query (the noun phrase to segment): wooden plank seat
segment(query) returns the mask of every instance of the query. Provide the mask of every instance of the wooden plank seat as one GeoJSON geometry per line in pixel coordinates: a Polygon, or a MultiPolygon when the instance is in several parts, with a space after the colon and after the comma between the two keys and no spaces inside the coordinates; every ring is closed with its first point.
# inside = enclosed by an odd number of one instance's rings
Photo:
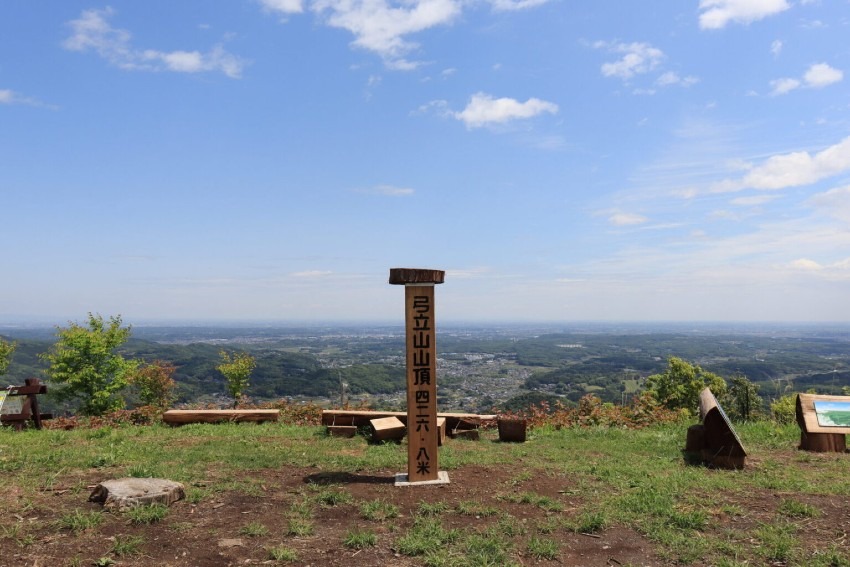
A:
{"type": "MultiPolygon", "coordinates": [[[[389,417],[396,417],[406,425],[407,417],[407,412],[374,411],[370,410],[322,410],[322,424],[326,426],[368,426],[371,420],[389,417]]],[[[489,423],[495,423],[497,415],[484,415],[464,413],[446,413],[438,412],[437,417],[446,419],[446,428],[450,431],[457,429],[463,430],[476,428],[489,423]]]]}
{"type": "Polygon", "coordinates": [[[246,422],[275,422],[279,421],[280,410],[272,409],[268,410],[248,409],[234,409],[232,410],[169,410],[163,413],[163,422],[173,426],[196,423],[246,422]]]}
{"type": "Polygon", "coordinates": [[[17,430],[22,430],[30,421],[36,429],[41,429],[43,420],[51,419],[53,415],[49,413],[41,413],[39,407],[37,396],[43,394],[47,393],[47,386],[40,383],[39,379],[35,378],[27,378],[24,386],[16,386],[10,387],[7,391],[7,396],[12,397],[23,396],[24,399],[21,404],[21,412],[13,413],[0,414],[0,425],[13,427],[17,430]]]}

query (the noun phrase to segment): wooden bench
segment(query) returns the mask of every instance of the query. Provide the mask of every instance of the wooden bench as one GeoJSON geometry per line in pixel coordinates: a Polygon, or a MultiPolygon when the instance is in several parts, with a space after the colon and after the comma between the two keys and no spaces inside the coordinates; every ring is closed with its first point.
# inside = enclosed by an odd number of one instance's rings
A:
{"type": "Polygon", "coordinates": [[[279,420],[280,411],[275,409],[269,410],[246,409],[244,410],[239,409],[235,410],[167,410],[162,417],[164,423],[172,426],[199,423],[246,422],[275,422],[279,420]]]}
{"type": "Polygon", "coordinates": [[[7,389],[7,397],[22,396],[26,396],[22,403],[20,412],[9,414],[0,414],[0,424],[13,427],[17,430],[22,430],[30,420],[36,429],[41,429],[43,420],[51,419],[53,416],[49,413],[41,413],[39,407],[37,395],[47,393],[47,386],[40,383],[38,378],[27,378],[24,386],[13,386],[7,389]]]}

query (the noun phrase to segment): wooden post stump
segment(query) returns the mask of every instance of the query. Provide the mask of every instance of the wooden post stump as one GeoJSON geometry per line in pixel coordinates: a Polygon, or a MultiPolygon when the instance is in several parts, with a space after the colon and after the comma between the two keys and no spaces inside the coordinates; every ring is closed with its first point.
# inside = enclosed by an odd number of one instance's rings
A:
{"type": "Polygon", "coordinates": [[[500,442],[526,442],[527,419],[518,419],[498,418],[498,429],[500,442]]]}
{"type": "Polygon", "coordinates": [[[808,433],[805,431],[801,431],[801,439],[799,449],[815,452],[836,452],[841,453],[846,452],[846,437],[844,434],[822,433],[808,433]]]}

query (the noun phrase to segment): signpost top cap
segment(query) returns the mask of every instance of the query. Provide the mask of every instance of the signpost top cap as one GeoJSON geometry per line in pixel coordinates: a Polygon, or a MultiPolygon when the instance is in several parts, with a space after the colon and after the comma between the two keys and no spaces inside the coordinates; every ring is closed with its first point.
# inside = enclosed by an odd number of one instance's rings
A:
{"type": "Polygon", "coordinates": [[[394,285],[417,284],[440,284],[444,283],[445,271],[439,270],[402,268],[390,268],[389,283],[394,285]]]}

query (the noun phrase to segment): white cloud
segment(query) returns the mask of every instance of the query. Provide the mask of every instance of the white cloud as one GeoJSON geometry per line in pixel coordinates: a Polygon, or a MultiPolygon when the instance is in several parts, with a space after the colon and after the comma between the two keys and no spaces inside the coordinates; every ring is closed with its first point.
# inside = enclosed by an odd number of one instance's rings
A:
{"type": "Polygon", "coordinates": [[[415,190],[411,188],[399,187],[388,185],[379,185],[368,189],[362,190],[359,192],[370,194],[388,196],[409,196],[414,194],[415,190]]]}
{"type": "Polygon", "coordinates": [[[823,88],[833,84],[839,82],[843,79],[843,72],[825,63],[818,63],[810,66],[803,76],[801,80],[790,78],[783,78],[771,81],[770,84],[772,88],[771,95],[776,96],[785,94],[803,86],[810,88],[823,88]]]}
{"type": "Polygon", "coordinates": [[[836,69],[825,63],[818,63],[811,66],[804,75],[804,79],[807,85],[813,88],[821,88],[839,82],[843,79],[843,71],[836,69]]]}
{"type": "Polygon", "coordinates": [[[0,104],[11,105],[23,105],[48,108],[55,110],[58,108],[53,105],[47,104],[35,98],[24,96],[10,89],[0,89],[0,104]]]}
{"type": "Polygon", "coordinates": [[[790,8],[790,5],[787,0],[700,0],[699,8],[704,11],[699,15],[699,24],[701,29],[721,29],[731,22],[743,24],[748,24],[766,17],[777,14],[790,8]]]}
{"type": "Polygon", "coordinates": [[[619,61],[604,63],[601,67],[602,74],[607,77],[617,77],[626,81],[636,75],[646,73],[656,68],[664,58],[664,52],[646,43],[638,42],[628,44],[624,43],[610,43],[601,41],[595,43],[594,47],[598,49],[603,48],[615,53],[623,54],[619,61]]]}
{"type": "Polygon", "coordinates": [[[808,204],[817,208],[826,214],[850,224],[850,185],[832,189],[828,191],[814,195],[806,202],[808,204]]]}
{"type": "Polygon", "coordinates": [[[490,0],[494,10],[497,11],[513,11],[522,10],[535,7],[546,3],[550,0],[490,0]]]}
{"type": "Polygon", "coordinates": [[[738,191],[747,188],[773,190],[812,184],[819,181],[850,170],[850,136],[838,143],[814,154],[804,151],[794,152],[772,156],[759,165],[751,168],[743,178],[738,180],[726,180],[713,187],[716,192],[738,191]]]}
{"type": "Polygon", "coordinates": [[[649,220],[647,217],[633,213],[621,213],[615,213],[608,217],[608,221],[615,226],[632,226],[642,224],[649,220]]]}
{"type": "Polygon", "coordinates": [[[509,98],[500,98],[496,99],[486,93],[477,93],[471,96],[469,103],[463,111],[452,113],[455,118],[465,123],[468,128],[475,128],[493,124],[503,123],[518,119],[527,119],[545,113],[555,114],[559,110],[556,104],[535,98],[531,98],[524,102],[509,98]]]}
{"type": "Polygon", "coordinates": [[[661,87],[672,86],[681,86],[687,88],[699,82],[699,78],[693,76],[681,77],[675,72],[670,71],[663,74],[656,80],[656,84],[661,87]]]}
{"type": "Polygon", "coordinates": [[[302,13],[304,10],[302,0],[259,0],[260,3],[266,10],[280,12],[286,14],[293,14],[302,13]]]}
{"type": "Polygon", "coordinates": [[[800,87],[801,83],[799,80],[790,78],[782,78],[770,82],[771,89],[771,95],[776,96],[786,94],[800,87]]]}
{"type": "Polygon", "coordinates": [[[783,47],[783,42],[780,40],[774,40],[771,45],[771,52],[774,56],[778,56],[781,52],[783,47]]]}
{"type": "Polygon", "coordinates": [[[808,271],[818,271],[823,270],[824,267],[818,263],[812,260],[805,258],[801,258],[791,262],[789,266],[793,269],[808,271]]]}
{"type": "Polygon", "coordinates": [[[437,26],[451,24],[462,12],[460,0],[417,0],[395,4],[385,0],[316,0],[311,7],[317,14],[326,15],[326,25],[347,30],[355,36],[353,45],[376,53],[382,57],[389,68],[396,70],[410,70],[416,68],[421,63],[405,59],[406,55],[419,46],[404,37],[437,26]]]}
{"type": "Polygon", "coordinates": [[[229,53],[219,46],[206,53],[180,50],[168,52],[150,49],[136,49],[131,44],[131,34],[126,30],[113,28],[108,21],[114,14],[114,10],[107,8],[103,10],[87,10],[82,12],[80,18],[67,22],[73,33],[62,43],[67,50],[84,52],[93,51],[117,67],[128,70],[167,71],[190,73],[218,71],[231,78],[239,78],[245,64],[243,60],[229,53]]]}
{"type": "Polygon", "coordinates": [[[776,199],[777,195],[755,195],[757,196],[742,197],[731,200],[730,203],[735,206],[760,206],[776,199]]]}

